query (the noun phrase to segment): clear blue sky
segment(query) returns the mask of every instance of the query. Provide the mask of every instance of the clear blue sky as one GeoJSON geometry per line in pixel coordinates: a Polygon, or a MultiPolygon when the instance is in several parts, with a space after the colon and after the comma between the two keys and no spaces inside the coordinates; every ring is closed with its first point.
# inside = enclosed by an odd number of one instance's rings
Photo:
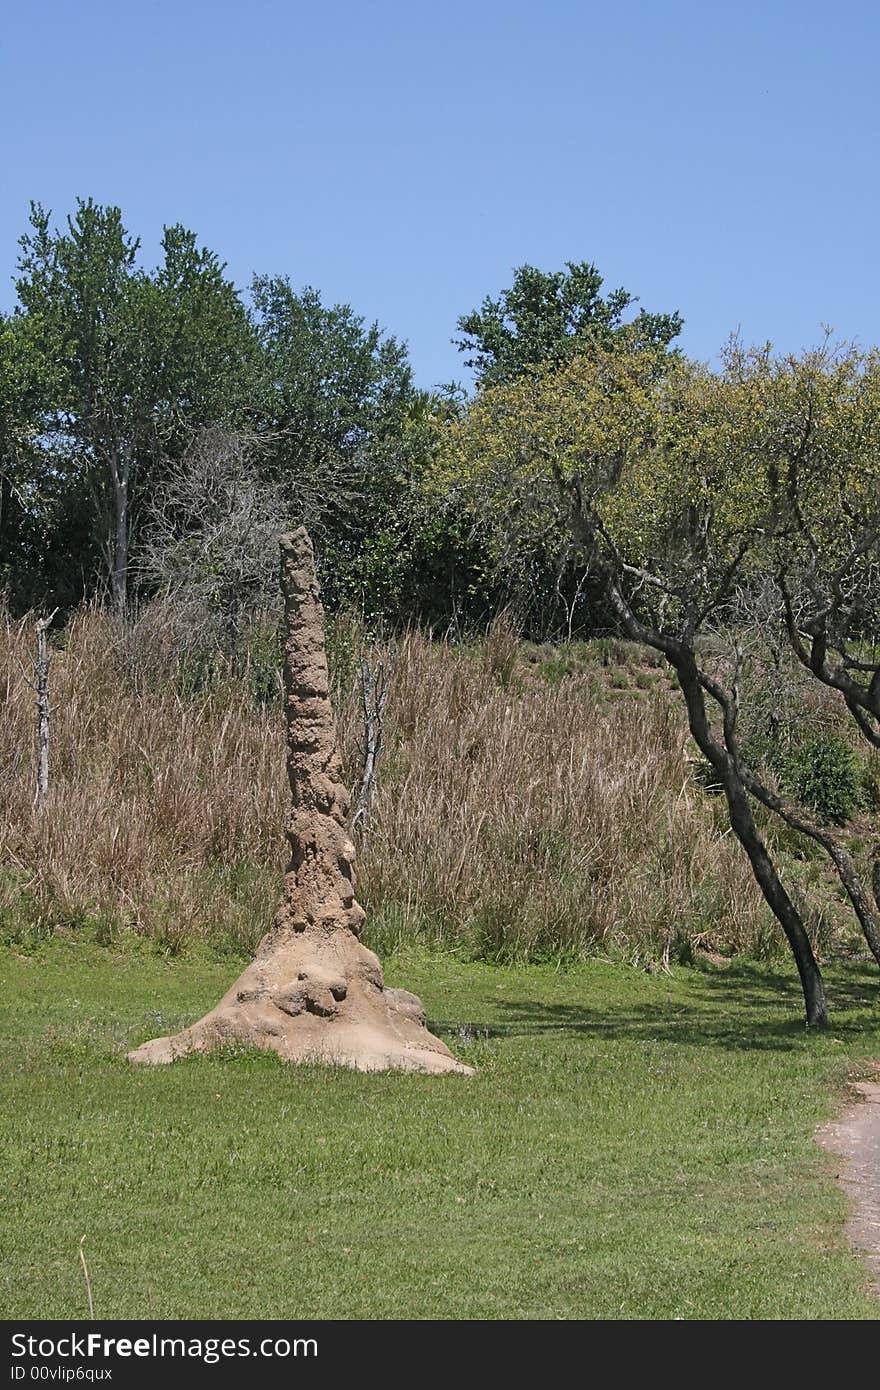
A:
{"type": "Polygon", "coordinates": [[[417,378],[424,386],[465,374],[451,339],[456,317],[508,283],[512,266],[528,261],[550,270],[569,260],[593,259],[611,287],[622,283],[655,310],[680,309],[687,321],[683,345],[696,356],[711,357],[731,330],[790,349],[814,342],[826,322],[841,336],[880,341],[880,170],[880,7],[871,0],[751,0],[587,1],[450,0],[446,3],[334,0],[43,0],[39,5],[6,0],[0,32],[0,129],[3,135],[0,211],[0,304],[12,306],[11,276],[31,197],[63,219],[79,193],[119,204],[152,261],[163,222],[183,221],[224,258],[238,284],[257,269],[318,286],[327,300],[345,300],[409,342],[417,378]]]}

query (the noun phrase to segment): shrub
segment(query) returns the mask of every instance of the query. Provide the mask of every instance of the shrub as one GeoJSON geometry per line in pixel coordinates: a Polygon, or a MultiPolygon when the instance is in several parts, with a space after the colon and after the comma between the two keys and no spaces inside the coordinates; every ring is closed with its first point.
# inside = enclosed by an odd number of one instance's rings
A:
{"type": "Polygon", "coordinates": [[[812,808],[823,821],[840,825],[850,820],[863,803],[864,793],[862,767],[858,757],[844,738],[834,733],[823,732],[808,738],[784,759],[781,770],[783,786],[806,805],[812,808]]]}
{"type": "MultiPolygon", "coordinates": [[[[746,764],[777,781],[782,791],[798,800],[813,811],[824,822],[839,825],[846,824],[871,797],[871,785],[863,764],[847,741],[839,734],[823,731],[806,736],[792,748],[766,732],[752,734],[743,741],[742,752],[746,764]]],[[[705,758],[698,756],[692,762],[694,779],[708,792],[718,794],[722,790],[717,774],[705,758]]]]}

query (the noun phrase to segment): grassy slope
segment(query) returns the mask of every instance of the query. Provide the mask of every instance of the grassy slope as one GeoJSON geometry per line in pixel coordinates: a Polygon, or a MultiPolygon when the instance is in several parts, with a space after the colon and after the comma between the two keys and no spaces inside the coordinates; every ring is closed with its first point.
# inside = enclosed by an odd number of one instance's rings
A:
{"type": "Polygon", "coordinates": [[[680,971],[670,980],[596,962],[562,974],[544,966],[517,970],[422,957],[391,964],[389,979],[422,992],[436,1027],[488,1029],[458,1047],[481,1067],[475,1080],[289,1069],[260,1054],[198,1059],[156,1071],[134,1070],[121,1059],[124,1046],[181,1025],[215,1001],[238,967],[234,960],[191,956],[170,963],[143,948],[118,951],[56,939],[31,956],[0,956],[4,1207],[0,1310],[6,1316],[80,1317],[85,1304],[76,1246],[85,1232],[98,1317],[435,1317],[856,1318],[873,1316],[860,1263],[845,1248],[843,1200],[811,1135],[857,1060],[880,1052],[876,984],[860,966],[832,976],[836,1028],[825,1038],[804,1037],[795,981],[741,963],[719,974],[680,971]]]}
{"type": "MultiPolygon", "coordinates": [[[[639,964],[687,957],[696,942],[722,953],[768,957],[785,946],[719,804],[693,777],[681,699],[670,696],[668,674],[647,665],[641,648],[602,640],[560,648],[524,648],[500,622],[479,642],[453,647],[412,631],[399,641],[367,852],[359,856],[358,893],[383,951],[414,940],[490,960],[587,958],[599,953],[639,964]]],[[[0,745],[0,941],[15,945],[55,931],[98,932],[104,943],[134,931],[173,952],[196,944],[251,953],[271,920],[287,855],[283,832],[289,806],[281,707],[257,704],[245,674],[183,693],[180,668],[153,628],[149,610],[122,643],[105,614],[84,610],[71,624],[52,664],[52,772],[46,815],[34,812],[34,701],[24,678],[33,650],[32,623],[0,627],[0,745]]],[[[363,722],[357,674],[364,633],[340,618],[332,629],[338,687],[334,696],[343,759],[353,786],[359,781],[363,722]]],[[[826,943],[838,903],[814,859],[786,857],[786,882],[809,900],[808,923],[826,943]]]]}

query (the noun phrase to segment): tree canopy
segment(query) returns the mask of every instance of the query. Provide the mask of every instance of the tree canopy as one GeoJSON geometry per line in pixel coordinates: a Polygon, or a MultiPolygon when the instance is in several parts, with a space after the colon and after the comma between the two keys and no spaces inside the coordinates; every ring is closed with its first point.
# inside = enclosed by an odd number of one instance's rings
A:
{"type": "Polygon", "coordinates": [[[463,336],[455,341],[462,352],[470,354],[465,363],[474,370],[479,387],[501,384],[534,367],[561,363],[584,348],[591,338],[607,344],[617,340],[635,350],[654,347],[667,348],[682,330],[683,320],[678,313],[650,313],[642,309],[627,319],[626,314],[639,300],[622,287],[602,296],[603,279],[595,265],[585,262],[570,262],[560,271],[545,272],[525,263],[514,271],[513,284],[494,298],[486,295],[479,308],[461,316],[457,326],[463,336]]]}
{"type": "Polygon", "coordinates": [[[747,852],[759,885],[787,937],[802,976],[808,1021],[820,1025],[827,1018],[821,977],[797,906],[781,879],[753,810],[754,802],[826,851],[873,953],[880,962],[880,874],[875,844],[872,906],[851,846],[787,797],[748,745],[748,668],[783,625],[802,666],[839,695],[870,743],[880,745],[880,661],[862,649],[876,634],[875,574],[880,554],[880,376],[877,355],[847,347],[779,357],[768,348],[747,352],[733,342],[718,373],[655,349],[621,353],[595,343],[561,367],[554,364],[482,391],[466,416],[448,429],[440,462],[440,480],[494,519],[505,547],[533,546],[539,536],[596,575],[618,624],[629,637],[657,649],[674,667],[684,696],[691,734],[725,795],[732,829],[747,852]],[[764,602],[764,617],[756,621],[756,595],[764,602]]]}
{"type": "MultiPolygon", "coordinates": [[[[33,204],[30,231],[21,238],[15,321],[34,376],[50,385],[36,404],[32,423],[44,477],[64,478],[67,507],[79,517],[82,567],[95,574],[103,554],[115,608],[122,613],[127,601],[130,544],[142,496],[152,484],[164,458],[180,453],[190,433],[200,426],[237,417],[245,407],[253,343],[248,316],[220,261],[181,225],[164,228],[161,264],[150,273],[137,265],[138,240],[126,230],[120,209],[81,199],[63,231],[52,230],[49,212],[33,204]]],[[[63,524],[46,539],[49,549],[68,548],[71,538],[63,524]]]]}

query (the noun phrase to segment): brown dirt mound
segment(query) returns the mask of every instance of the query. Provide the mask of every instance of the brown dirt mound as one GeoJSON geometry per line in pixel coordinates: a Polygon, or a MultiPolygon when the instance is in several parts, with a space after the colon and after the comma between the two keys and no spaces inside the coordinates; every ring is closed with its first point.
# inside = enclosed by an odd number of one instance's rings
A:
{"type": "Polygon", "coordinates": [[[291,858],[274,924],[259,945],[255,958],[215,1008],[177,1036],[150,1040],[127,1055],[132,1062],[163,1063],[222,1045],[241,1044],[273,1049],[286,1061],[333,1063],[363,1070],[401,1069],[433,1073],[473,1073],[426,1029],[422,1003],[406,990],[386,989],[380,960],[358,940],[365,916],[354,895],[354,848],[347,829],[349,798],[344,782],[328,685],[323,614],[310,539],[303,528],[281,538],[281,580],[285,603],[284,683],[292,811],[288,829],[291,858]]]}

